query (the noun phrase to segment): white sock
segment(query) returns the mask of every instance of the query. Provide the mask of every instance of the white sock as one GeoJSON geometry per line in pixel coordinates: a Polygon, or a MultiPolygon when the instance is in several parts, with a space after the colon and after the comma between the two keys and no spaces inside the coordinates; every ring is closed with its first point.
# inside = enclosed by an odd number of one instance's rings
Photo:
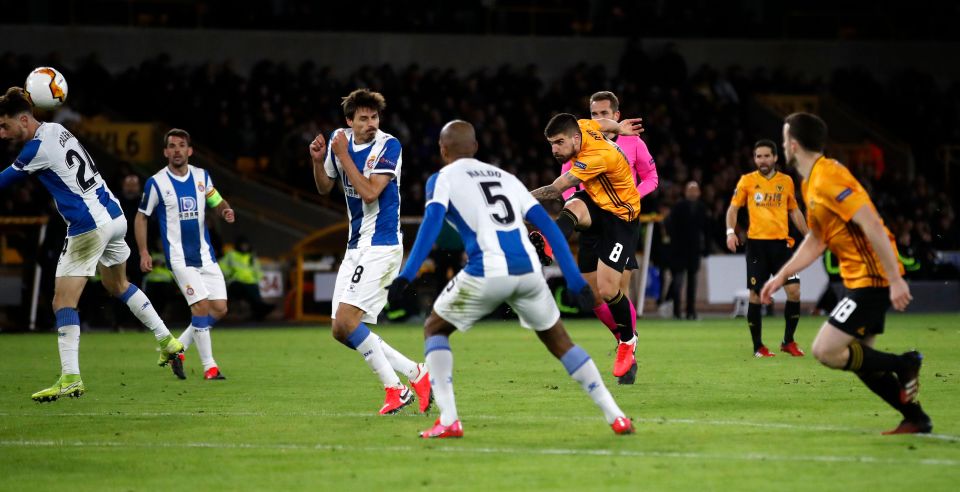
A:
{"type": "Polygon", "coordinates": [[[405,375],[412,380],[416,378],[419,374],[418,365],[381,339],[381,346],[384,354],[394,371],[398,372],[405,375]]]}
{"type": "Polygon", "coordinates": [[[356,345],[356,351],[362,355],[366,363],[377,376],[385,388],[390,387],[398,387],[402,385],[398,377],[384,353],[379,336],[369,330],[363,323],[354,332],[362,329],[366,331],[367,335],[360,343],[356,345]]]}
{"type": "Polygon", "coordinates": [[[430,380],[435,402],[440,410],[440,423],[445,426],[450,425],[459,419],[456,406],[452,380],[453,358],[447,336],[435,335],[428,338],[425,343],[426,363],[430,376],[430,380]]]}
{"type": "Polygon", "coordinates": [[[191,345],[194,341],[194,334],[195,328],[192,322],[183,332],[178,339],[183,344],[185,352],[191,345]]]}
{"type": "Polygon", "coordinates": [[[125,302],[131,311],[148,329],[152,331],[155,337],[158,341],[171,334],[159,316],[152,304],[144,293],[131,283],[126,292],[120,296],[120,299],[125,302]]]}
{"type": "Polygon", "coordinates": [[[578,346],[574,346],[562,357],[561,361],[572,378],[579,383],[584,390],[593,400],[596,405],[603,411],[607,423],[612,424],[619,417],[625,416],[604,384],[601,376],[595,364],[586,352],[578,346]]]}
{"type": "Polygon", "coordinates": [[[61,364],[61,374],[71,374],[80,375],[78,358],[79,350],[79,339],[80,335],[79,318],[76,310],[72,308],[61,308],[56,314],[58,329],[58,348],[61,364]]]}

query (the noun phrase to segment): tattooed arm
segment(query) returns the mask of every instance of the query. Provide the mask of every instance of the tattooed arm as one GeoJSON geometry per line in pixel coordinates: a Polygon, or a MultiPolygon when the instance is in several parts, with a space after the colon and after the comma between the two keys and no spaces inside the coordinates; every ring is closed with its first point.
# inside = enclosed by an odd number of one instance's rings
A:
{"type": "Polygon", "coordinates": [[[540,201],[559,200],[563,200],[562,193],[568,189],[579,185],[582,180],[568,172],[558,178],[550,185],[533,190],[531,194],[540,201]]]}

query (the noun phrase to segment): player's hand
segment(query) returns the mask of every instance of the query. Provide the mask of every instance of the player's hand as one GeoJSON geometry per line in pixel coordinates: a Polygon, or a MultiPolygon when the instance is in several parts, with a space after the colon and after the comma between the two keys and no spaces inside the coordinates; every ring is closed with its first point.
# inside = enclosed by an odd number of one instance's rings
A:
{"type": "Polygon", "coordinates": [[[740,244],[737,236],[734,232],[733,234],[728,234],[726,238],[726,243],[728,250],[735,253],[737,248],[740,244]]]}
{"type": "Polygon", "coordinates": [[[318,134],[316,138],[309,144],[309,152],[314,163],[323,163],[326,157],[326,143],[322,134],[318,134]]]}
{"type": "Polygon", "coordinates": [[[644,130],[642,126],[642,118],[629,118],[623,120],[619,122],[619,135],[640,135],[644,130]]]}
{"type": "Polygon", "coordinates": [[[140,261],[140,268],[142,272],[147,273],[151,272],[153,268],[153,264],[152,259],[148,254],[141,254],[140,261]]]}
{"type": "Polygon", "coordinates": [[[235,213],[233,209],[231,208],[226,208],[222,211],[221,215],[224,220],[228,223],[233,223],[235,220],[235,213]]]}
{"type": "Polygon", "coordinates": [[[333,138],[331,144],[331,148],[333,153],[338,156],[342,155],[347,152],[347,146],[348,142],[345,133],[342,131],[338,131],[333,138]]]}
{"type": "Polygon", "coordinates": [[[893,306],[897,311],[904,311],[912,300],[912,296],[910,292],[909,287],[903,278],[901,277],[890,282],[890,299],[893,306]]]}
{"type": "Polygon", "coordinates": [[[784,284],[785,280],[783,276],[778,273],[768,280],[763,287],[760,294],[760,299],[762,304],[772,304],[773,300],[772,297],[784,284]]]}
{"type": "Polygon", "coordinates": [[[594,293],[589,285],[585,285],[577,294],[577,303],[581,313],[587,312],[591,312],[595,306],[595,298],[594,293]]]}
{"type": "Polygon", "coordinates": [[[406,289],[409,285],[410,281],[403,277],[397,276],[387,289],[388,291],[388,303],[393,308],[402,303],[403,299],[403,295],[406,289]]]}

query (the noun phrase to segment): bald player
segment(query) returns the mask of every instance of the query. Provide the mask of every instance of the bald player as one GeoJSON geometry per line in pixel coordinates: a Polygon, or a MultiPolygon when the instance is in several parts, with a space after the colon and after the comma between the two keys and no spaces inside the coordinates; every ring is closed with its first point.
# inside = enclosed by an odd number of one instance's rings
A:
{"type": "Polygon", "coordinates": [[[402,270],[389,288],[388,300],[393,303],[401,299],[403,291],[415,277],[438,235],[445,218],[463,238],[468,258],[466,266],[451,280],[435,302],[424,328],[426,360],[436,403],[441,415],[432,427],[420,433],[422,438],[451,438],[463,436],[463,428],[459,420],[452,384],[453,359],[449,336],[456,331],[466,331],[505,301],[518,314],[521,326],[534,331],[550,352],[561,361],[570,376],[579,383],[602,411],[607,422],[616,434],[628,434],[635,431],[631,420],[624,415],[605,386],[597,367],[585,351],[572,343],[560,319],[560,314],[542,274],[537,252],[529,240],[524,219],[537,226],[554,246],[554,253],[570,290],[578,293],[582,308],[593,308],[593,293],[580,273],[563,235],[543,208],[516,177],[496,167],[473,158],[478,148],[473,125],[457,119],[448,123],[441,132],[439,144],[444,167],[428,179],[426,211],[414,245],[402,270]]]}

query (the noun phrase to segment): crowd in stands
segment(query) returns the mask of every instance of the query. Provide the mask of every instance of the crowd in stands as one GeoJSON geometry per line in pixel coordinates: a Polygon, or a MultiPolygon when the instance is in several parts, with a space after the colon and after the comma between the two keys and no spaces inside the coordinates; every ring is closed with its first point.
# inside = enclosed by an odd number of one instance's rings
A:
{"type": "MultiPolygon", "coordinates": [[[[319,131],[327,134],[344,123],[339,98],[357,87],[369,87],[384,93],[388,102],[381,128],[398,137],[404,146],[402,214],[420,215],[423,207],[423,183],[440,165],[436,142],[441,126],[450,119],[463,118],[477,125],[480,143],[479,159],[493,162],[518,175],[531,189],[551,182],[560,171],[541,132],[550,115],[562,111],[587,116],[587,97],[598,89],[614,90],[620,97],[623,117],[643,116],[646,141],[658,165],[660,189],[644,200],[644,211],[665,213],[681,198],[686,181],[699,181],[708,214],[708,253],[724,253],[724,214],[738,177],[752,169],[752,144],[761,137],[780,141],[779,133],[754,135],[747,108],[753,95],[767,93],[830,93],[879,122],[910,144],[916,157],[916,175],[908,177],[901,168],[884,171],[848,162],[871,192],[885,219],[905,249],[932,262],[935,250],[960,249],[955,199],[948,194],[932,148],[960,142],[960,85],[943,88],[927,77],[904,75],[885,85],[859,70],[840,71],[826,81],[779,69],[691,67],[670,44],[660,53],[648,53],[634,44],[626,52],[616,73],[582,63],[571,67],[558,80],[543,80],[536,66],[500,66],[468,73],[416,66],[368,66],[346,75],[309,63],[294,67],[263,60],[248,73],[238,73],[229,62],[186,66],[167,56],[153,57],[120,73],[110,74],[93,54],[64,69],[71,84],[71,108],[85,115],[106,111],[122,119],[156,121],[190,130],[197,144],[210,148],[229,162],[250,157],[263,165],[258,172],[311,193],[314,189],[307,145],[319,131]],[[917,96],[909,102],[891,95],[899,90],[917,96]],[[893,101],[889,106],[870,101],[893,101]]],[[[0,82],[13,86],[37,61],[6,54],[0,57],[0,82]]],[[[38,209],[37,194],[23,191],[5,192],[0,207],[5,215],[20,207],[38,209]]],[[[10,149],[4,146],[2,155],[11,161],[10,149]]]]}

